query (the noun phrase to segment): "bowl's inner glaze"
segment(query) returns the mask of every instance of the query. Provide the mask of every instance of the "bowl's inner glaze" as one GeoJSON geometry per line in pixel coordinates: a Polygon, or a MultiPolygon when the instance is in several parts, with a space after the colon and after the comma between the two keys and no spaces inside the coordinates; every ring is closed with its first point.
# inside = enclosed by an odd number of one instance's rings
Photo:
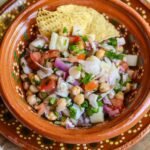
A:
{"type": "Polygon", "coordinates": [[[32,7],[20,17],[18,19],[9,30],[8,34],[7,34],[2,47],[3,48],[7,45],[5,55],[2,50],[1,56],[3,56],[1,60],[4,66],[2,70],[4,74],[3,80],[1,76],[3,96],[7,99],[6,104],[15,115],[25,124],[29,127],[36,130],[53,139],[71,143],[81,143],[93,141],[98,141],[98,139],[106,139],[106,137],[111,137],[118,134],[120,131],[124,132],[127,127],[125,126],[131,127],[131,123],[133,123],[135,118],[139,117],[143,111],[147,108],[142,105],[148,93],[150,86],[148,78],[148,68],[147,63],[150,63],[150,54],[148,50],[148,46],[150,46],[148,35],[143,33],[143,28],[138,22],[132,15],[130,17],[130,12],[127,12],[118,5],[112,1],[98,0],[89,1],[85,0],[81,1],[80,0],[72,1],[72,3],[82,5],[86,5],[92,7],[97,10],[106,14],[111,18],[110,20],[125,38],[127,42],[126,47],[126,53],[135,54],[139,54],[140,56],[138,68],[136,68],[138,71],[138,76],[137,80],[140,85],[139,89],[127,96],[128,102],[129,102],[128,107],[120,116],[111,121],[96,125],[91,128],[87,129],[83,129],[75,130],[77,129],[67,130],[58,126],[50,124],[49,122],[42,118],[37,116],[27,104],[24,98],[24,94],[20,80],[19,74],[20,74],[19,60],[20,56],[24,51],[30,41],[35,38],[36,33],[37,29],[35,19],[38,8],[42,7],[51,10],[55,10],[57,6],[70,3],[70,0],[53,0],[50,2],[47,0],[43,0],[38,3],[33,7],[32,7]],[[80,134],[86,136],[82,138],[82,141],[79,141],[80,134]]]}

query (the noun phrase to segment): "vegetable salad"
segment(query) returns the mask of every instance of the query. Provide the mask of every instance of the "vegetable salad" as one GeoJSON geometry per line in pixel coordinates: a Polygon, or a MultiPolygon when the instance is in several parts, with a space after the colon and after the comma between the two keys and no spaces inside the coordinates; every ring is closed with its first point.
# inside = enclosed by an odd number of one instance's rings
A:
{"type": "Polygon", "coordinates": [[[74,26],[72,33],[68,33],[67,28],[63,27],[63,33],[60,34],[55,32],[52,33],[50,39],[41,35],[37,35],[36,39],[29,43],[29,45],[24,54],[20,60],[21,72],[21,77],[23,84],[23,90],[24,88],[27,103],[38,113],[38,115],[43,117],[57,125],[64,126],[65,128],[88,127],[93,124],[105,122],[105,120],[114,118],[120,114],[125,108],[125,95],[131,91],[137,89],[137,84],[134,79],[135,77],[135,71],[132,69],[137,65],[138,55],[125,55],[123,46],[126,44],[124,37],[117,37],[111,38],[100,43],[95,40],[95,34],[83,35],[82,30],[79,26],[74,26]]]}

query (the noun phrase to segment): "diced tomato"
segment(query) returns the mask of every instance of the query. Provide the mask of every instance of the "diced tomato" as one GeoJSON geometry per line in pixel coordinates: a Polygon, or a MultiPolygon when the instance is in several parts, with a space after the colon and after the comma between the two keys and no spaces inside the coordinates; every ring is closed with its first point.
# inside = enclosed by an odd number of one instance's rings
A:
{"type": "Polygon", "coordinates": [[[30,53],[30,57],[32,60],[32,61],[40,63],[42,56],[43,55],[39,52],[32,52],[34,53],[30,53]]]}
{"type": "Polygon", "coordinates": [[[58,50],[49,50],[45,52],[42,57],[46,59],[51,58],[56,58],[60,56],[60,51],[58,50]]]}
{"type": "Polygon", "coordinates": [[[56,87],[56,80],[53,78],[48,79],[42,80],[42,82],[40,86],[40,91],[46,92],[50,92],[50,93],[55,91],[56,87]]]}
{"type": "Polygon", "coordinates": [[[79,36],[69,36],[69,41],[71,44],[79,42],[81,39],[81,37],[79,36]]]}
{"type": "Polygon", "coordinates": [[[111,99],[112,105],[117,108],[122,109],[124,105],[124,103],[123,105],[124,100],[120,99],[113,98],[115,99],[111,99]]]}
{"type": "Polygon", "coordinates": [[[29,67],[33,70],[38,70],[39,69],[39,65],[38,67],[37,64],[32,60],[30,56],[27,56],[26,59],[27,62],[29,67]]]}
{"type": "Polygon", "coordinates": [[[85,60],[86,56],[85,54],[80,54],[76,56],[78,57],[77,58],[81,60],[85,60]]]}
{"type": "Polygon", "coordinates": [[[84,85],[84,87],[85,91],[92,91],[97,90],[98,86],[98,82],[94,80],[84,85]]]}
{"type": "Polygon", "coordinates": [[[52,58],[56,58],[60,56],[60,51],[56,50],[50,50],[48,51],[44,53],[43,53],[42,57],[41,64],[44,64],[45,60],[48,59],[52,58]]]}

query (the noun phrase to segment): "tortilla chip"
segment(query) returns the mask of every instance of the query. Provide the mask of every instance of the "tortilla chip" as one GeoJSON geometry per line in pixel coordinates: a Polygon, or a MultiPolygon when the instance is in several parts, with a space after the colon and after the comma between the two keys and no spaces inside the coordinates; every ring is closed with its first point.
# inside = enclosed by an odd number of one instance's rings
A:
{"type": "Polygon", "coordinates": [[[116,30],[114,26],[105,19],[103,15],[102,15],[94,9],[82,6],[72,5],[65,5],[58,7],[56,11],[49,11],[41,9],[38,12],[37,18],[36,18],[40,33],[45,36],[50,37],[51,33],[54,32],[59,32],[60,34],[63,33],[63,28],[66,27],[68,31],[68,33],[71,33],[73,28],[73,26],[77,25],[81,27],[84,31],[84,34],[95,34],[96,36],[96,40],[100,42],[109,38],[119,36],[119,32],[116,30]]]}

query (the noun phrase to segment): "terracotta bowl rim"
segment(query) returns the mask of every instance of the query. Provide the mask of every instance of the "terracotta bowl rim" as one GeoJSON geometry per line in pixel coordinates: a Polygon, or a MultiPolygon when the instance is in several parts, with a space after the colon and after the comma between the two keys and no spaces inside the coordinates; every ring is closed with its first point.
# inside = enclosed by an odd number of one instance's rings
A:
{"type": "MultiPolygon", "coordinates": [[[[108,133],[105,133],[105,135],[103,138],[98,135],[98,133],[88,134],[86,135],[87,139],[85,137],[82,141],[81,139],[84,138],[80,135],[77,136],[76,139],[79,139],[74,141],[74,137],[72,135],[64,136],[59,133],[52,133],[48,132],[44,129],[40,127],[29,121],[24,117],[23,118],[16,109],[11,105],[11,101],[8,96],[6,96],[5,92],[6,92],[4,84],[2,80],[2,76],[0,73],[1,90],[1,94],[3,98],[4,102],[9,109],[15,116],[15,117],[25,125],[31,129],[32,129],[45,136],[49,138],[51,138],[55,140],[59,140],[61,142],[78,144],[79,143],[85,143],[98,142],[98,141],[106,139],[106,137],[108,138],[113,137],[118,135],[118,133],[121,133],[125,131],[135,125],[144,115],[149,109],[150,103],[150,89],[146,89],[147,93],[145,99],[142,104],[136,111],[136,115],[132,116],[134,118],[125,118],[125,121],[120,123],[118,123],[117,128],[119,124],[120,126],[116,131],[118,132],[112,132],[111,134],[111,128],[108,133]]],[[[131,8],[125,4],[123,2],[114,0],[109,0],[112,2],[124,9],[124,10],[129,11],[132,16],[136,18],[143,27],[145,31],[147,31],[148,38],[150,39],[150,32],[148,24],[142,18],[138,13],[131,8]]],[[[28,8],[20,15],[18,17],[11,26],[8,30],[4,38],[1,48],[3,50],[5,49],[6,41],[8,40],[7,37],[9,36],[9,32],[11,32],[14,28],[14,27],[18,25],[17,23],[20,21],[21,21],[22,16],[26,15],[27,14],[35,7],[45,2],[41,0],[36,3],[28,8]]],[[[3,64],[1,56],[1,51],[0,53],[0,65],[2,65],[3,64]]]]}

